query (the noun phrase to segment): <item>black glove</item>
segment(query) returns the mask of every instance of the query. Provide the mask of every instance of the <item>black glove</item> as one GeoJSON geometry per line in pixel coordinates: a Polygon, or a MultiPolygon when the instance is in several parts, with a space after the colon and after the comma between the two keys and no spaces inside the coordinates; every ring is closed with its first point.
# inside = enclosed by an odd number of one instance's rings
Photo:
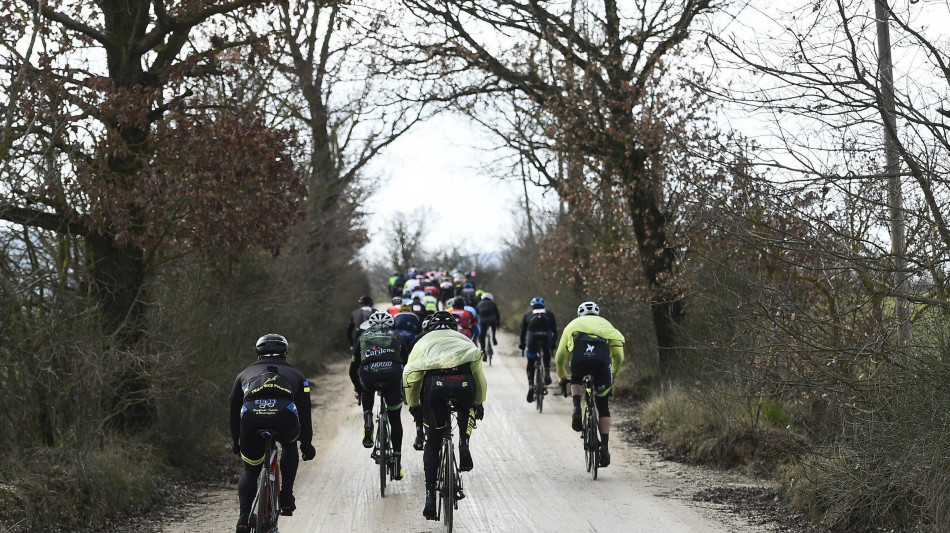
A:
{"type": "Polygon", "coordinates": [[[421,414],[422,410],[421,404],[417,406],[409,406],[408,410],[411,416],[416,417],[417,417],[421,414]]]}
{"type": "Polygon", "coordinates": [[[234,442],[232,446],[232,451],[234,455],[240,455],[240,446],[239,442],[234,442]]]}
{"type": "Polygon", "coordinates": [[[314,446],[310,443],[301,443],[301,446],[300,446],[302,458],[304,461],[308,461],[314,459],[315,455],[315,450],[314,446]]]}
{"type": "Polygon", "coordinates": [[[519,350],[520,350],[524,351],[526,347],[526,344],[522,343],[518,345],[519,350]]]}
{"type": "Polygon", "coordinates": [[[484,408],[483,404],[476,404],[473,409],[474,411],[474,416],[476,420],[482,420],[484,416],[484,408]]]}

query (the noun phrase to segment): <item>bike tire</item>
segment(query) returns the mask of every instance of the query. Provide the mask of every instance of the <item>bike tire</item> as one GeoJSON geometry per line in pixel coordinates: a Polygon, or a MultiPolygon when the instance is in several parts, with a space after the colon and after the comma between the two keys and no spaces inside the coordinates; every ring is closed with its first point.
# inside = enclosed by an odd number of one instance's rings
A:
{"type": "Polygon", "coordinates": [[[270,477],[270,446],[265,446],[265,466],[260,473],[258,491],[256,503],[256,518],[254,526],[255,533],[264,533],[270,530],[271,524],[271,513],[270,508],[272,499],[270,477]]]}
{"type": "Polygon", "coordinates": [[[390,451],[387,444],[389,436],[388,433],[389,430],[386,418],[381,412],[378,423],[378,428],[377,433],[380,445],[378,454],[379,468],[380,493],[381,497],[385,497],[389,462],[390,458],[389,455],[390,451]]]}
{"type": "Polygon", "coordinates": [[[535,397],[536,407],[539,413],[543,412],[543,403],[545,388],[543,380],[543,373],[540,361],[539,361],[535,371],[535,397]]]}
{"type": "Polygon", "coordinates": [[[598,475],[598,471],[600,459],[599,426],[599,419],[595,404],[594,406],[591,400],[589,425],[590,429],[591,457],[592,468],[591,469],[592,480],[596,480],[598,475]]]}
{"type": "Polygon", "coordinates": [[[455,497],[457,481],[456,476],[458,472],[454,447],[450,439],[448,448],[446,480],[444,487],[445,494],[443,498],[444,510],[444,521],[447,533],[451,533],[453,529],[454,519],[455,497]]]}

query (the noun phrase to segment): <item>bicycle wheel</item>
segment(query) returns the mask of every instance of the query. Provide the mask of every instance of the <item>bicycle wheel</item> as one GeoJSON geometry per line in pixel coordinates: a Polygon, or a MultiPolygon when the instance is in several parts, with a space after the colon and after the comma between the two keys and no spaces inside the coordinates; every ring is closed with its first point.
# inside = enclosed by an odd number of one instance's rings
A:
{"type": "Polygon", "coordinates": [[[259,484],[257,498],[255,507],[256,511],[256,518],[253,530],[257,533],[264,533],[270,530],[272,526],[271,507],[272,503],[271,484],[271,472],[270,467],[271,451],[270,440],[267,439],[265,449],[265,463],[259,478],[259,484]]]}
{"type": "Polygon", "coordinates": [[[535,369],[535,374],[534,378],[535,388],[535,397],[536,407],[539,412],[543,412],[543,402],[545,390],[545,386],[543,380],[543,373],[541,360],[537,362],[535,369]]]}
{"type": "Polygon", "coordinates": [[[599,464],[600,449],[599,438],[599,420],[597,414],[596,407],[591,399],[589,409],[589,415],[588,426],[590,434],[589,438],[589,442],[591,446],[590,455],[591,466],[590,470],[593,480],[597,479],[599,464]]]}
{"type": "Polygon", "coordinates": [[[455,499],[457,470],[457,466],[453,443],[450,439],[447,446],[448,448],[448,454],[446,457],[446,482],[444,485],[443,503],[444,509],[444,521],[447,533],[451,533],[453,529],[454,509],[456,504],[455,499]]]}
{"type": "Polygon", "coordinates": [[[280,468],[277,453],[276,445],[272,443],[272,459],[270,467],[270,474],[269,478],[271,501],[270,509],[272,518],[271,522],[272,526],[271,531],[276,531],[280,513],[280,468]]]}
{"type": "Polygon", "coordinates": [[[388,416],[385,411],[385,405],[382,405],[378,421],[378,425],[377,436],[379,445],[378,450],[378,458],[380,489],[381,497],[385,497],[389,459],[389,455],[390,451],[387,444],[389,437],[388,416]]]}

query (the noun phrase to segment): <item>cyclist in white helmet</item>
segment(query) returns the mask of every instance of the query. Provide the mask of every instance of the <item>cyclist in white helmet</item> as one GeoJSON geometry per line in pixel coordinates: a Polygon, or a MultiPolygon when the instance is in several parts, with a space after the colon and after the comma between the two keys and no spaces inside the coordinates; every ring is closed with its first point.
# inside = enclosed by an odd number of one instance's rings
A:
{"type": "Polygon", "coordinates": [[[396,469],[395,479],[402,479],[401,456],[403,429],[400,415],[403,402],[402,397],[402,370],[408,359],[409,350],[401,335],[393,331],[394,319],[389,313],[377,311],[368,318],[369,327],[359,338],[353,352],[349,373],[357,395],[360,397],[363,410],[364,428],[362,444],[365,448],[373,448],[373,410],[376,391],[382,391],[388,407],[396,469]]]}
{"type": "Polygon", "coordinates": [[[604,318],[600,316],[600,307],[594,302],[588,301],[580,304],[577,310],[577,317],[563,329],[555,357],[559,384],[563,387],[568,381],[567,375],[568,363],[571,371],[570,383],[573,400],[572,427],[575,431],[581,431],[581,396],[583,392],[583,378],[590,373],[594,378],[595,400],[600,418],[601,447],[599,467],[607,467],[610,462],[608,444],[611,422],[608,399],[612,391],[613,377],[624,360],[624,336],[604,318]]]}

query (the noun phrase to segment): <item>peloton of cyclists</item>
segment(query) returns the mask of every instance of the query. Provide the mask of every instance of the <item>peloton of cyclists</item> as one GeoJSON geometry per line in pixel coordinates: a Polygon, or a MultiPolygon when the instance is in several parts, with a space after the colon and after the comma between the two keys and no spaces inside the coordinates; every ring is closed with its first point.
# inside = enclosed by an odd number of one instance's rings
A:
{"type": "Polygon", "coordinates": [[[581,396],[583,392],[583,377],[589,374],[594,377],[595,401],[599,415],[599,425],[601,436],[600,467],[607,467],[610,463],[608,444],[611,422],[608,400],[611,394],[614,374],[618,371],[624,359],[624,336],[608,321],[600,316],[600,308],[595,302],[588,301],[580,304],[577,310],[577,318],[573,319],[564,329],[556,352],[556,362],[559,385],[563,386],[568,382],[567,373],[569,362],[571,390],[573,399],[572,428],[576,431],[582,431],[581,414],[581,396]]]}
{"type": "Polygon", "coordinates": [[[530,302],[530,309],[523,317],[519,339],[519,349],[522,350],[527,360],[526,370],[528,383],[527,402],[534,402],[534,393],[533,378],[536,364],[540,356],[543,363],[545,384],[551,384],[550,369],[552,349],[557,333],[557,327],[554,314],[546,308],[546,303],[542,297],[535,297],[530,302]]]}

